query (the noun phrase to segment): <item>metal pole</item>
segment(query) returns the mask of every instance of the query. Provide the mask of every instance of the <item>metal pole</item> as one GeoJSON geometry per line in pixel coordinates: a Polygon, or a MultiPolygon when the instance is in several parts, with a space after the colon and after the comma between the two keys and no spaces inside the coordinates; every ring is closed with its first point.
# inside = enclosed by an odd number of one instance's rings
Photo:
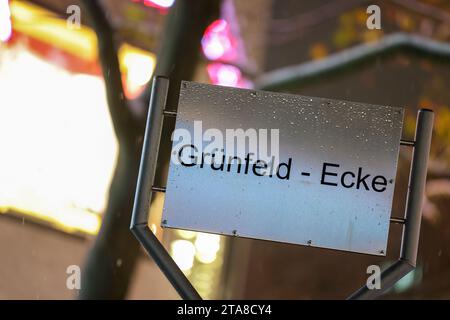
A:
{"type": "Polygon", "coordinates": [[[156,76],[153,81],[144,139],[134,204],[130,229],[147,252],[154,260],[165,275],[183,299],[196,300],[201,300],[200,296],[181,270],[176,264],[167,251],[148,227],[148,217],[153,193],[152,189],[155,177],[163,120],[163,114],[166,102],[169,85],[169,81],[167,78],[156,76]]]}
{"type": "Polygon", "coordinates": [[[417,256],[421,222],[423,201],[426,181],[428,160],[429,156],[434,118],[434,114],[432,110],[426,109],[422,109],[418,112],[416,128],[414,148],[412,157],[406,207],[405,225],[403,230],[400,260],[381,273],[381,289],[374,289],[370,290],[366,285],[349,297],[349,299],[374,299],[381,295],[391,288],[394,284],[415,268],[417,256]]]}
{"type": "Polygon", "coordinates": [[[138,224],[147,224],[150,205],[152,197],[152,189],[154,182],[155,174],[162,129],[163,119],[163,111],[165,107],[169,85],[169,79],[157,76],[153,79],[152,88],[144,137],[138,178],[131,224],[131,227],[138,224]]]}
{"type": "Polygon", "coordinates": [[[434,118],[434,111],[427,109],[421,109],[418,113],[415,138],[416,142],[414,147],[410,172],[409,191],[407,196],[406,211],[406,220],[402,238],[401,259],[406,261],[414,267],[416,266],[416,263],[422,215],[423,197],[425,190],[429,152],[431,144],[432,133],[434,118]]]}

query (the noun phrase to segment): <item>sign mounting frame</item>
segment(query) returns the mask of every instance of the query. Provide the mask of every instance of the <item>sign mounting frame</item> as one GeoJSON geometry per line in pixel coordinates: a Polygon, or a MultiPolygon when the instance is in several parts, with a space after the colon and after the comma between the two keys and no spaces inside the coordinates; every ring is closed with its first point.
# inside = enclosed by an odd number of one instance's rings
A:
{"type": "MultiPolygon", "coordinates": [[[[173,286],[183,299],[192,300],[198,300],[202,298],[148,226],[149,210],[153,192],[164,192],[166,187],[158,187],[154,186],[155,175],[164,116],[175,116],[176,112],[165,110],[169,83],[169,79],[161,76],[155,76],[152,83],[152,90],[150,99],[139,172],[130,227],[131,231],[147,252],[154,260],[173,286]]],[[[381,273],[381,290],[370,290],[366,285],[350,296],[349,299],[373,299],[384,293],[398,281],[415,268],[416,263],[421,220],[421,213],[427,170],[427,166],[431,140],[434,117],[433,111],[428,109],[420,109],[417,115],[416,132],[414,141],[401,140],[401,145],[405,145],[413,148],[405,217],[401,218],[390,218],[391,223],[402,223],[404,228],[403,230],[400,259],[381,273]]]]}

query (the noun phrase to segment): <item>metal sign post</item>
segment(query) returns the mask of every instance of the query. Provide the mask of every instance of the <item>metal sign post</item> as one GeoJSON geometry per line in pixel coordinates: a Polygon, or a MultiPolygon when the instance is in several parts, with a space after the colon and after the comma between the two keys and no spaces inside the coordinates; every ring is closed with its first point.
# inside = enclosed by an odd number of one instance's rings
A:
{"type": "MultiPolygon", "coordinates": [[[[201,299],[198,293],[150,229],[148,225],[149,211],[153,192],[165,192],[167,188],[154,186],[155,174],[164,116],[176,116],[177,112],[165,110],[169,80],[161,77],[156,77],[153,82],[143,147],[135,200],[131,224],[131,230],[148,253],[154,260],[183,299],[201,299]]],[[[398,262],[382,273],[382,290],[370,290],[365,286],[349,298],[354,299],[363,299],[374,298],[383,293],[401,278],[415,267],[420,227],[421,210],[426,174],[426,169],[430,144],[433,119],[433,111],[422,109],[418,115],[415,142],[397,140],[397,143],[414,147],[406,212],[406,218],[390,218],[390,222],[405,224],[403,237],[401,258],[398,262]]],[[[259,92],[264,97],[272,93],[259,92]]],[[[377,252],[383,256],[386,252],[377,252]]],[[[367,253],[373,253],[370,248],[367,253]]],[[[366,249],[352,251],[365,251],[366,249]]]]}
{"type": "Polygon", "coordinates": [[[130,228],[135,236],[147,252],[154,260],[170,282],[183,299],[196,300],[201,299],[201,297],[169,254],[150,229],[148,225],[148,219],[153,192],[155,192],[153,185],[155,177],[164,113],[169,85],[169,79],[162,77],[155,77],[153,81],[143,145],[135,199],[130,228]]]}
{"type": "Polygon", "coordinates": [[[416,267],[417,256],[423,205],[423,197],[425,188],[427,172],[427,168],[434,118],[434,111],[426,109],[420,109],[417,116],[415,137],[415,141],[408,145],[413,147],[413,154],[411,164],[408,193],[407,198],[405,219],[401,221],[404,225],[402,239],[400,259],[381,273],[381,289],[377,290],[370,290],[366,285],[349,297],[349,299],[373,299],[379,296],[388,290],[398,281],[405,276],[416,267]]]}

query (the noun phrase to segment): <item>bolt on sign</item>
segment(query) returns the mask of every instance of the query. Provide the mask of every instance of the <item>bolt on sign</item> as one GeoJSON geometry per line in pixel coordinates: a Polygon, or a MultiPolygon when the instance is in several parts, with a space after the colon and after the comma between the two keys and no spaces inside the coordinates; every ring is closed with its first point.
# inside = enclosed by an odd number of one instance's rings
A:
{"type": "Polygon", "coordinates": [[[216,86],[184,81],[181,87],[175,131],[172,136],[173,144],[162,222],[163,227],[175,228],[260,239],[385,256],[403,120],[403,108],[293,95],[216,86]]]}

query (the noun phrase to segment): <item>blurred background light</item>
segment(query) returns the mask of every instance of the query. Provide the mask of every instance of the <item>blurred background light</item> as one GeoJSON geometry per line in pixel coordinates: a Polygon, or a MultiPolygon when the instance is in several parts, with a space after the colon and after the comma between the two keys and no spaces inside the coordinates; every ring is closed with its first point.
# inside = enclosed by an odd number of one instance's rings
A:
{"type": "Polygon", "coordinates": [[[190,239],[188,240],[195,238],[197,234],[198,233],[193,231],[183,230],[180,229],[176,231],[176,232],[178,236],[184,239],[190,239]]]}
{"type": "Polygon", "coordinates": [[[74,56],[90,61],[95,61],[97,58],[97,45],[96,36],[93,30],[85,26],[75,29],[71,29],[67,28],[66,20],[60,18],[55,14],[38,6],[25,1],[11,1],[10,5],[12,18],[13,28],[16,31],[48,45],[55,46],[74,56]]]}
{"type": "Polygon", "coordinates": [[[185,240],[176,240],[171,243],[171,255],[176,263],[182,271],[189,272],[193,266],[194,262],[194,258],[196,250],[194,246],[191,241],[185,240]]]}
{"type": "Polygon", "coordinates": [[[150,81],[156,62],[155,55],[141,49],[125,44],[119,48],[119,59],[121,70],[125,80],[125,94],[127,98],[132,99],[140,95],[144,89],[146,84],[150,81]]]}
{"type": "Polygon", "coordinates": [[[210,63],[207,67],[207,71],[212,83],[218,85],[237,87],[240,83],[242,79],[242,75],[240,69],[234,66],[226,64],[218,63],[210,63]]]}
{"type": "Polygon", "coordinates": [[[97,76],[71,73],[58,66],[44,61],[19,44],[1,53],[0,78],[2,93],[0,97],[0,149],[2,153],[2,165],[0,171],[0,212],[19,212],[35,219],[45,221],[68,232],[83,232],[95,235],[100,225],[99,213],[103,211],[106,203],[108,189],[117,154],[117,145],[108,111],[103,80],[97,76]]]}
{"type": "Polygon", "coordinates": [[[151,230],[153,234],[157,235],[157,228],[156,224],[152,223],[150,226],[150,230],[151,230]]]}
{"type": "Polygon", "coordinates": [[[167,9],[171,7],[174,4],[175,0],[142,0],[143,4],[147,6],[163,9],[167,9]]]}
{"type": "MultiPolygon", "coordinates": [[[[11,36],[11,31],[5,32],[13,23],[14,37],[0,53],[0,86],[2,90],[0,97],[0,149],[3,155],[0,170],[0,212],[24,215],[39,222],[49,224],[67,232],[97,234],[101,223],[101,214],[104,210],[117,155],[117,141],[113,130],[106,99],[105,88],[98,63],[96,34],[90,28],[68,29],[66,21],[50,11],[25,1],[10,1],[0,0],[0,24],[2,40],[11,36]]],[[[133,98],[140,94],[151,77],[155,64],[155,55],[151,53],[125,43],[119,48],[119,61],[123,78],[126,98],[133,98]]]]}
{"type": "Polygon", "coordinates": [[[8,0],[0,0],[0,41],[5,42],[9,40],[12,34],[12,28],[10,15],[10,11],[9,7],[8,0]]]}
{"type": "Polygon", "coordinates": [[[220,249],[220,236],[213,234],[199,233],[195,241],[196,255],[197,260],[203,263],[208,264],[214,262],[217,256],[217,254],[220,249]]]}
{"type": "Polygon", "coordinates": [[[219,235],[178,229],[167,234],[170,240],[170,254],[177,264],[184,272],[188,278],[204,299],[217,299],[220,295],[220,289],[222,278],[222,270],[226,244],[226,239],[219,235]]]}
{"type": "Polygon", "coordinates": [[[228,24],[224,19],[220,19],[213,22],[206,30],[201,41],[202,49],[205,56],[210,60],[223,60],[230,61],[236,58],[237,54],[237,45],[236,41],[231,32],[228,24]]]}
{"type": "Polygon", "coordinates": [[[236,61],[241,60],[245,61],[245,59],[239,59],[239,52],[238,47],[240,36],[235,36],[229,23],[224,19],[218,19],[209,25],[205,31],[201,41],[202,50],[206,58],[211,61],[207,66],[207,72],[211,83],[217,85],[245,88],[252,88],[253,84],[247,78],[243,76],[240,67],[237,66],[236,61]]]}

